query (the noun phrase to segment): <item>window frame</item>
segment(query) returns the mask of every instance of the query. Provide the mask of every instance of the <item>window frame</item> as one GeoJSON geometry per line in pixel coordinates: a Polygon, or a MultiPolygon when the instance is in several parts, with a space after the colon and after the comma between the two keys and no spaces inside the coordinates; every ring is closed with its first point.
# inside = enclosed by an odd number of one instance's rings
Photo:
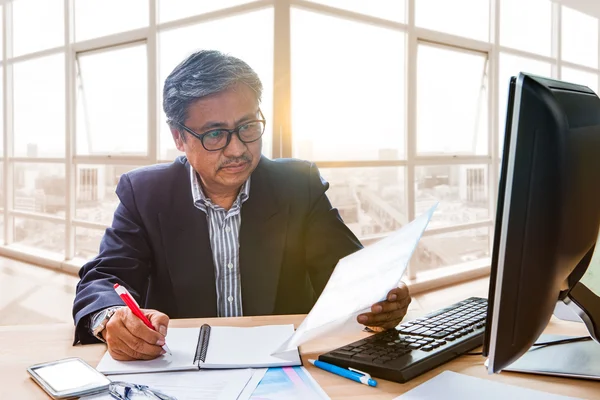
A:
{"type": "MultiPolygon", "coordinates": [[[[267,8],[273,8],[274,65],[273,74],[273,120],[268,122],[273,126],[272,158],[291,157],[293,153],[293,136],[291,120],[291,29],[290,12],[292,7],[362,23],[370,24],[405,33],[406,64],[405,73],[406,85],[405,158],[397,160],[337,161],[327,160],[313,160],[321,168],[374,167],[405,167],[407,215],[410,221],[415,218],[415,168],[427,165],[486,164],[488,169],[489,219],[468,224],[427,230],[425,236],[476,228],[487,227],[493,232],[500,167],[499,114],[498,94],[499,53],[504,53],[547,62],[552,66],[552,78],[560,79],[563,66],[600,75],[600,69],[564,61],[561,57],[561,4],[552,2],[552,55],[546,56],[506,47],[500,46],[500,0],[491,0],[489,18],[490,33],[488,41],[480,41],[422,28],[415,26],[415,0],[406,0],[405,22],[397,22],[305,0],[256,0],[239,5],[161,23],[158,17],[158,0],[149,0],[149,25],[142,28],[78,42],[74,39],[74,11],[71,0],[64,0],[63,6],[65,26],[64,42],[61,46],[16,57],[12,57],[12,2],[5,2],[1,8],[2,28],[1,58],[3,90],[3,150],[0,155],[2,165],[4,206],[0,208],[4,221],[4,235],[0,245],[0,255],[16,257],[62,268],[66,265],[81,265],[75,258],[75,228],[105,229],[106,225],[77,219],[75,213],[77,170],[78,166],[115,164],[136,166],[170,161],[159,157],[160,92],[161,84],[158,80],[158,33],[267,8]],[[148,143],[146,156],[95,155],[89,156],[77,155],[75,151],[76,79],[75,61],[78,53],[111,48],[141,41],[146,42],[148,62],[148,143]],[[418,156],[416,149],[416,115],[417,49],[419,41],[488,54],[488,155],[482,156],[447,155],[433,156],[418,156]],[[65,58],[66,129],[64,158],[42,158],[14,157],[13,146],[13,66],[16,62],[62,53],[65,58]],[[66,187],[66,210],[64,218],[14,210],[14,165],[20,162],[47,163],[61,163],[65,165],[66,187]],[[57,259],[28,250],[18,250],[13,244],[14,221],[15,217],[65,223],[65,240],[64,257],[57,259]]],[[[429,288],[448,283],[455,278],[447,274],[450,269],[470,278],[487,274],[491,262],[489,258],[465,265],[448,266],[436,276],[435,271],[428,271],[427,282],[420,281],[414,268],[409,267],[406,276],[416,287],[429,288]]]]}

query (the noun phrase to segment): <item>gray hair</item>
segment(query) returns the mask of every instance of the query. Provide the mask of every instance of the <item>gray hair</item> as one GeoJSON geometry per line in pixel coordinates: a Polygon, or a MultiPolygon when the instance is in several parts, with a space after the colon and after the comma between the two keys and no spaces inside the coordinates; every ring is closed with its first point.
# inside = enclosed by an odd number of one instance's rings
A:
{"type": "Polygon", "coordinates": [[[187,118],[188,107],[197,100],[208,95],[223,91],[238,83],[244,83],[256,93],[257,100],[260,104],[263,88],[260,79],[254,70],[246,63],[240,59],[214,50],[200,50],[191,55],[176,67],[165,80],[163,92],[163,108],[170,126],[175,127],[174,124],[182,124],[187,118]]]}

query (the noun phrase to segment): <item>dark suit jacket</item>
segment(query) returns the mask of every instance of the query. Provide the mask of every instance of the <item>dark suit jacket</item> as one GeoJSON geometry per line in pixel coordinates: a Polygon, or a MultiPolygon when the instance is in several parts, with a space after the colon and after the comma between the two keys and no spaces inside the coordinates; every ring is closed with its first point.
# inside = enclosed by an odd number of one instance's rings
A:
{"type": "MultiPolygon", "coordinates": [[[[82,267],[73,308],[76,327],[75,342],[89,343],[97,341],[88,331],[89,315],[108,306],[124,305],[113,289],[114,282],[126,286],[142,307],[156,309],[174,318],[213,317],[217,315],[215,274],[206,215],[193,205],[188,161],[181,156],[174,163],[141,168],[122,175],[116,190],[120,203],[115,212],[112,226],[106,230],[97,257],[82,267]]],[[[338,260],[361,248],[361,244],[343,222],[338,213],[331,205],[325,193],[329,186],[320,176],[315,164],[297,160],[270,160],[263,157],[252,175],[249,199],[242,206],[239,253],[243,312],[245,316],[258,315],[307,313],[323,290],[338,260]]]]}

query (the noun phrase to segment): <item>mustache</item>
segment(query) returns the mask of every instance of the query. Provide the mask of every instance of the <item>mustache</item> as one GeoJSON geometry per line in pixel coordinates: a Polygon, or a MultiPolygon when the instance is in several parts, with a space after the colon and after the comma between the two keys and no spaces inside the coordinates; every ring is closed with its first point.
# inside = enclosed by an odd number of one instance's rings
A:
{"type": "Polygon", "coordinates": [[[246,162],[248,163],[252,161],[252,160],[251,156],[247,154],[243,154],[242,156],[233,158],[230,158],[223,161],[219,164],[218,169],[221,169],[228,166],[229,165],[233,164],[237,164],[246,162]]]}

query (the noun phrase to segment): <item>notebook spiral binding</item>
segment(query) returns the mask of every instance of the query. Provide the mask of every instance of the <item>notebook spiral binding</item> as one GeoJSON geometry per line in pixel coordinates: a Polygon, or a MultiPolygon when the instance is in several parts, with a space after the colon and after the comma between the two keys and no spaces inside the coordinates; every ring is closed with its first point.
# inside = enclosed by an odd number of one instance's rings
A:
{"type": "Polygon", "coordinates": [[[209,325],[205,324],[200,328],[198,341],[194,360],[194,364],[200,361],[204,364],[208,348],[211,328],[209,325]]]}

